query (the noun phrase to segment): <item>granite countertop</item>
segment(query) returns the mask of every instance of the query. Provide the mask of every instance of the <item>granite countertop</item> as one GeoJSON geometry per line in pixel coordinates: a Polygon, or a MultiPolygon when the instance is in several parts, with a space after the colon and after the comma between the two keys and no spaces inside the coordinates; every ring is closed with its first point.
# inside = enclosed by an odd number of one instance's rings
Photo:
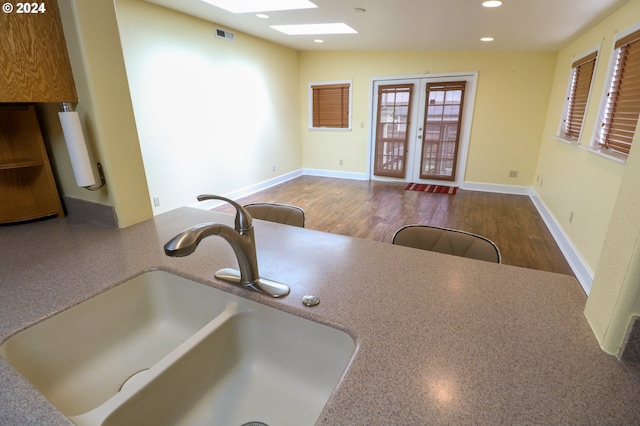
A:
{"type": "MultiPolygon", "coordinates": [[[[213,280],[215,270],[238,265],[231,249],[222,238],[206,238],[192,256],[171,259],[163,254],[163,243],[182,230],[199,222],[216,221],[232,225],[233,216],[183,207],[127,229],[107,228],[68,218],[1,227],[0,286],[0,341],[36,322],[145,271],[159,268],[343,330],[353,337],[357,346],[355,356],[316,424],[324,425],[511,424],[640,424],[640,375],[601,350],[583,314],[586,297],[574,277],[466,259],[260,221],[254,221],[261,276],[289,284],[292,292],[284,299],[275,299],[213,280]],[[322,303],[309,309],[300,302],[304,294],[318,294],[322,303]]],[[[54,425],[71,423],[0,357],[0,425],[54,425]]]]}

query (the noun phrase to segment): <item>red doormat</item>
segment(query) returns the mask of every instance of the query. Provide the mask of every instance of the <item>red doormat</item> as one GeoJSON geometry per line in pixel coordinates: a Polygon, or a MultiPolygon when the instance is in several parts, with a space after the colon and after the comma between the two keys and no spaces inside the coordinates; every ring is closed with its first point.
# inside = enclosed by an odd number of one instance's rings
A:
{"type": "Polygon", "coordinates": [[[423,192],[436,193],[455,195],[457,191],[457,187],[454,187],[438,185],[423,184],[409,183],[405,188],[405,190],[419,191],[423,192]]]}

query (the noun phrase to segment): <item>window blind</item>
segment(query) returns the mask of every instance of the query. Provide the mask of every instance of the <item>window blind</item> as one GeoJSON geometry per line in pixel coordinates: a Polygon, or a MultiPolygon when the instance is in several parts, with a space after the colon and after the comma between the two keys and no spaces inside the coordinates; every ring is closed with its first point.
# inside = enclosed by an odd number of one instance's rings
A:
{"type": "Polygon", "coordinates": [[[602,137],[599,145],[627,154],[629,153],[640,113],[640,31],[637,31],[617,41],[615,45],[617,56],[613,79],[611,85],[602,125],[602,137]]]}
{"type": "Polygon", "coordinates": [[[320,85],[312,86],[312,107],[313,127],[342,128],[349,128],[349,92],[350,84],[346,84],[338,84],[320,85]]]}
{"type": "Polygon", "coordinates": [[[580,134],[585,113],[597,56],[597,51],[576,61],[572,65],[572,78],[567,111],[564,123],[564,132],[566,137],[578,139],[580,134]]]}

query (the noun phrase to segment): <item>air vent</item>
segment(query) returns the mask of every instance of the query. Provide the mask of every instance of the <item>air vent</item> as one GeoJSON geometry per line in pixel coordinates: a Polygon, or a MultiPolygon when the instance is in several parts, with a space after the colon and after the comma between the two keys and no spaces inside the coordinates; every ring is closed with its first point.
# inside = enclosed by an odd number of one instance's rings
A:
{"type": "Polygon", "coordinates": [[[230,41],[234,41],[234,35],[232,32],[228,31],[218,28],[216,28],[216,37],[219,38],[225,39],[230,41]]]}

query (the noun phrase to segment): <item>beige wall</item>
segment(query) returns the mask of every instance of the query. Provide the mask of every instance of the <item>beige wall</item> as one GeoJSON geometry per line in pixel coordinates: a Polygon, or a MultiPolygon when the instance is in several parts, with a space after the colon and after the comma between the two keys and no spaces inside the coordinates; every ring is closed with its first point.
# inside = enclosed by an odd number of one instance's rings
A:
{"type": "MultiPolygon", "coordinates": [[[[60,106],[52,104],[43,105],[41,110],[47,140],[53,155],[52,161],[62,194],[80,199],[114,206],[120,227],[125,227],[150,218],[152,214],[148,201],[148,192],[129,92],[118,34],[118,29],[113,2],[60,1],[59,5],[69,54],[79,99],[76,109],[79,113],[85,137],[92,160],[102,162],[108,186],[98,191],[92,192],[76,186],[57,115],[60,106]]],[[[96,168],[94,174],[99,182],[96,168]]]]}
{"type": "Polygon", "coordinates": [[[542,129],[546,115],[556,58],[556,53],[526,52],[415,52],[409,51],[387,52],[375,51],[341,52],[309,51],[301,53],[300,62],[301,120],[304,166],[313,169],[366,173],[368,160],[367,155],[372,78],[392,76],[478,71],[478,82],[465,181],[504,185],[530,186],[533,181],[542,129]],[[308,83],[335,80],[353,80],[353,132],[308,131],[308,83]],[[518,170],[518,178],[509,178],[509,170],[518,170]],[[338,165],[343,160],[343,166],[338,165]]]}
{"type": "Polygon", "coordinates": [[[117,23],[114,2],[73,2],[59,1],[80,102],[78,106],[92,155],[105,166],[108,188],[94,194],[76,187],[55,117],[55,106],[45,105],[46,127],[63,194],[115,206],[122,227],[151,217],[151,197],[160,196],[163,210],[191,203],[197,192],[229,192],[301,168],[360,173],[366,172],[371,79],[377,77],[470,71],[479,73],[466,181],[503,185],[532,186],[596,277],[585,313],[604,349],[617,354],[630,316],[640,312],[640,261],[637,241],[640,235],[638,183],[640,152],[632,150],[628,164],[622,165],[551,138],[558,131],[572,59],[594,46],[602,45],[582,141],[587,144],[592,137],[615,32],[633,24],[640,14],[640,0],[633,0],[558,53],[523,52],[296,52],[237,32],[235,44],[214,38],[215,25],[140,1],[117,0],[117,23]],[[308,130],[308,82],[353,80],[353,130],[349,132],[313,132],[308,130]],[[518,179],[508,179],[508,170],[519,170],[518,179]],[[609,227],[611,216],[617,220],[609,227]]]}
{"type": "Polygon", "coordinates": [[[612,53],[615,34],[638,22],[640,15],[640,0],[633,0],[584,34],[559,53],[536,174],[540,179],[533,187],[585,262],[595,274],[585,313],[601,345],[608,353],[619,353],[631,315],[640,313],[640,275],[637,243],[640,230],[640,223],[637,219],[640,197],[638,190],[640,167],[638,144],[640,135],[636,133],[633,149],[625,165],[578,147],[560,142],[552,137],[558,133],[573,57],[582,55],[596,46],[600,49],[580,143],[585,146],[591,145],[597,125],[597,117],[601,100],[605,96],[608,68],[612,53]],[[573,212],[573,221],[568,221],[573,212]]]}
{"type": "Polygon", "coordinates": [[[595,47],[600,47],[599,56],[594,76],[593,84],[582,132],[581,145],[589,146],[593,139],[600,102],[606,89],[605,85],[615,32],[632,25],[640,15],[640,2],[632,1],[579,38],[559,54],[541,147],[536,174],[540,178],[535,185],[535,189],[573,244],[575,248],[592,271],[596,270],[625,165],[558,141],[551,136],[558,134],[573,57],[582,55],[595,47]],[[573,220],[569,221],[572,212],[573,220]]]}
{"type": "Polygon", "coordinates": [[[553,53],[435,52],[296,52],[237,32],[234,44],[213,37],[215,25],[141,1],[117,0],[117,25],[109,1],[98,11],[61,5],[66,32],[77,32],[68,42],[81,97],[79,108],[92,155],[106,167],[108,188],[95,194],[75,187],[54,118],[53,150],[65,194],[116,206],[121,220],[130,210],[135,219],[124,221],[130,223],[146,218],[152,197],[160,197],[161,205],[154,214],[193,202],[195,194],[203,192],[227,193],[302,168],[362,173],[367,170],[367,157],[371,78],[376,77],[442,72],[479,71],[479,78],[466,181],[527,186],[532,182],[540,134],[555,57],[553,53]],[[353,131],[346,133],[307,131],[307,82],[352,79],[354,84],[353,131]],[[145,191],[125,191],[122,203],[115,199],[115,182],[121,177],[129,184],[139,181],[145,191]],[[97,113],[113,109],[120,115],[119,125],[114,127],[112,118],[97,113]],[[122,79],[122,53],[115,37],[120,33],[128,79],[122,79]],[[131,122],[129,100],[122,91],[130,88],[136,123],[131,122]],[[129,133],[116,142],[97,133],[129,133]],[[105,158],[109,151],[118,157],[113,164],[105,158]],[[519,171],[518,179],[508,178],[509,169],[519,171]],[[236,82],[239,96],[230,91],[236,82]],[[523,94],[504,87],[519,87],[523,94]],[[128,143],[133,136],[139,139],[139,143],[128,143]],[[516,107],[522,109],[524,114],[515,114],[516,107]],[[510,118],[507,126],[500,118],[510,118]],[[143,155],[134,152],[139,145],[143,155]]]}
{"type": "Polygon", "coordinates": [[[299,138],[298,52],[236,31],[234,42],[215,38],[215,24],[148,3],[134,0],[117,0],[118,19],[127,72],[151,198],[158,197],[161,205],[153,208],[155,214],[196,202],[196,196],[203,193],[226,194],[302,168],[302,151],[299,138]]]}
{"type": "Polygon", "coordinates": [[[632,316],[640,314],[640,221],[637,216],[640,209],[640,148],[640,126],[636,131],[632,149],[625,168],[620,188],[606,236],[602,255],[599,262],[593,284],[585,310],[585,314],[604,350],[613,354],[619,354],[632,316]]]}

